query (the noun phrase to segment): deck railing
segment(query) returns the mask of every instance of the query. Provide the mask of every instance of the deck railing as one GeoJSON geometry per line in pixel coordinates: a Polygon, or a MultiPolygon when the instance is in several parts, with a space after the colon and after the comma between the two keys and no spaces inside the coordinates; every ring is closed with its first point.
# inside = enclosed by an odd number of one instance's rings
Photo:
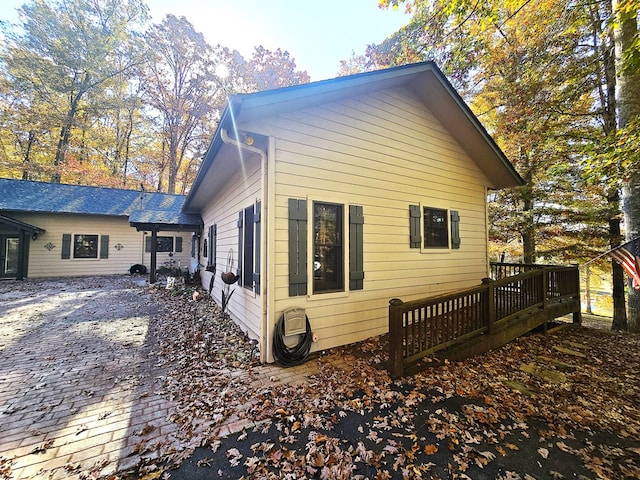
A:
{"type": "Polygon", "coordinates": [[[405,367],[428,355],[483,334],[493,334],[497,324],[535,310],[545,311],[554,304],[570,299],[579,298],[579,276],[577,267],[563,267],[541,266],[536,268],[524,266],[518,274],[497,280],[485,279],[482,285],[458,292],[406,302],[396,298],[391,300],[389,306],[389,367],[393,376],[401,376],[405,367]]]}
{"type": "Polygon", "coordinates": [[[544,268],[554,268],[558,265],[544,264],[511,263],[507,262],[490,262],[490,269],[491,279],[496,280],[528,272],[532,270],[538,270],[544,268]]]}

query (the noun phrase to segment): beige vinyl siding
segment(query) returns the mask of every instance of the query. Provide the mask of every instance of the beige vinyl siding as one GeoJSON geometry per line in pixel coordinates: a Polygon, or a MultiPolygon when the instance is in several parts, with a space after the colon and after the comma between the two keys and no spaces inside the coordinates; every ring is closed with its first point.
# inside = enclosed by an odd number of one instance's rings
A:
{"type": "MultiPolygon", "coordinates": [[[[364,339],[388,331],[388,300],[395,297],[409,300],[479,284],[487,274],[486,186],[490,184],[485,176],[451,136],[414,95],[398,90],[387,90],[345,101],[328,104],[272,118],[247,127],[275,138],[275,203],[272,207],[275,225],[275,271],[271,273],[275,317],[290,307],[305,307],[314,331],[321,340],[312,349],[319,350],[364,339]],[[288,296],[288,198],[305,198],[309,200],[308,248],[310,264],[312,252],[312,201],[344,203],[346,217],[349,204],[364,206],[364,290],[293,298],[288,296]],[[460,213],[461,249],[409,249],[409,208],[412,204],[429,207],[456,210],[460,213]]],[[[345,258],[348,258],[348,236],[345,235],[345,258]]],[[[312,275],[309,270],[309,292],[312,292],[312,275]]]]}
{"type": "Polygon", "coordinates": [[[63,214],[40,214],[12,213],[12,218],[43,228],[45,233],[30,241],[29,252],[28,278],[120,274],[125,274],[133,263],[140,263],[142,252],[142,233],[131,227],[126,217],[106,217],[63,214]],[[71,234],[73,243],[73,236],[77,234],[109,235],[109,255],[107,259],[61,259],[63,234],[71,234]],[[123,247],[119,250],[115,248],[118,244],[123,247]],[[47,244],[53,248],[46,248],[47,244]]]}
{"type": "MultiPolygon", "coordinates": [[[[44,234],[39,234],[36,240],[30,240],[29,251],[28,278],[123,274],[127,274],[131,265],[143,263],[150,270],[150,253],[144,254],[144,234],[131,227],[127,217],[113,217],[67,214],[44,214],[12,213],[11,217],[46,230],[44,234]],[[73,259],[73,237],[78,234],[109,236],[109,250],[107,259],[100,258],[100,237],[98,241],[98,259],[73,259]],[[71,234],[72,248],[71,259],[61,259],[63,234],[71,234]],[[49,244],[53,246],[51,249],[44,247],[49,244]]],[[[158,235],[169,236],[181,236],[183,240],[183,252],[174,254],[173,259],[185,269],[189,265],[191,233],[162,232],[158,235]]],[[[167,253],[158,253],[157,262],[158,268],[170,258],[167,253]]]]}
{"type": "MultiPolygon", "coordinates": [[[[243,253],[238,251],[238,229],[237,224],[239,212],[252,205],[261,198],[261,168],[260,159],[255,155],[247,153],[243,155],[244,163],[244,169],[235,175],[209,203],[202,214],[204,225],[201,248],[204,248],[204,239],[208,236],[209,226],[217,224],[216,274],[212,296],[216,303],[221,304],[223,283],[220,277],[221,273],[227,270],[227,260],[230,249],[233,253],[233,263],[232,270],[235,274],[238,266],[238,257],[243,253]]],[[[250,289],[236,284],[231,285],[230,290],[234,292],[228,307],[228,312],[241,329],[249,334],[250,338],[261,339],[262,318],[261,298],[250,289]]],[[[208,291],[212,274],[202,270],[202,284],[208,291]]],[[[206,266],[207,260],[200,252],[200,263],[206,266]]]]}

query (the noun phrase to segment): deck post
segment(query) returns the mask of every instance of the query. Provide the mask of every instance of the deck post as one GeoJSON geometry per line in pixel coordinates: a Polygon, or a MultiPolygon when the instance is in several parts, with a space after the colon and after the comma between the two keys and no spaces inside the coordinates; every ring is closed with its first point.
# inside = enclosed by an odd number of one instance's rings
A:
{"type": "Polygon", "coordinates": [[[548,320],[547,313],[548,303],[547,286],[551,284],[550,274],[547,268],[543,267],[540,271],[540,286],[539,286],[542,298],[542,307],[544,314],[544,322],[543,326],[544,334],[546,335],[548,328],[548,320]]]}
{"type": "Polygon", "coordinates": [[[578,306],[577,311],[573,311],[573,323],[576,324],[581,325],[582,321],[581,308],[580,283],[579,266],[575,265],[575,275],[574,292],[572,292],[576,295],[578,306]]]}
{"type": "Polygon", "coordinates": [[[483,310],[487,313],[487,317],[488,332],[491,336],[494,332],[496,317],[496,311],[495,296],[494,281],[490,278],[482,278],[482,284],[487,286],[487,290],[482,294],[483,300],[486,304],[483,310]]]}
{"type": "Polygon", "coordinates": [[[389,368],[392,378],[397,378],[402,376],[404,372],[403,341],[403,308],[402,310],[403,301],[397,298],[394,298],[389,301],[389,368]]]}

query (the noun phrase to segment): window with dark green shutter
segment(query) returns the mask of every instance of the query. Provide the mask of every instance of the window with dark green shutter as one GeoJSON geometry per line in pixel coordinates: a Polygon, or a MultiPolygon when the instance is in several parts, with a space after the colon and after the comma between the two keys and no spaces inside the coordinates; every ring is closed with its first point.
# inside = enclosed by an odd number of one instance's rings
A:
{"type": "Polygon", "coordinates": [[[109,235],[85,234],[63,234],[62,238],[61,259],[109,259],[109,235]]]}
{"type": "Polygon", "coordinates": [[[363,233],[364,219],[362,206],[350,205],[349,208],[349,290],[362,290],[364,277],[363,254],[363,233]]]}
{"type": "Polygon", "coordinates": [[[289,277],[289,296],[298,296],[307,294],[307,218],[307,200],[290,198],[288,201],[288,221],[289,277]]]}
{"type": "Polygon", "coordinates": [[[446,208],[420,207],[420,205],[409,205],[410,235],[410,248],[439,249],[449,248],[454,249],[460,249],[461,244],[460,233],[460,216],[458,210],[447,210],[446,208]]]}

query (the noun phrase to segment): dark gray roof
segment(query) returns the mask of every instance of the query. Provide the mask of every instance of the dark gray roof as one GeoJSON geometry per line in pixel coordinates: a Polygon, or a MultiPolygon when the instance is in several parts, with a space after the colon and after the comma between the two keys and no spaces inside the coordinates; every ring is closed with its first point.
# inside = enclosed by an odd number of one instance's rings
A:
{"type": "MultiPolygon", "coordinates": [[[[186,197],[182,195],[87,186],[71,185],[39,182],[0,178],[0,212],[21,212],[81,214],[129,217],[133,216],[138,218],[148,212],[147,218],[165,219],[164,223],[190,225],[197,225],[201,223],[199,216],[182,214],[181,210],[186,197]]],[[[144,222],[143,223],[158,223],[160,222],[144,222]]]]}
{"type": "Polygon", "coordinates": [[[154,225],[168,225],[188,230],[195,230],[191,227],[196,227],[196,229],[200,229],[202,223],[199,215],[195,214],[189,214],[180,212],[161,210],[133,210],[129,217],[129,222],[140,229],[150,229],[149,226],[154,225]]]}

